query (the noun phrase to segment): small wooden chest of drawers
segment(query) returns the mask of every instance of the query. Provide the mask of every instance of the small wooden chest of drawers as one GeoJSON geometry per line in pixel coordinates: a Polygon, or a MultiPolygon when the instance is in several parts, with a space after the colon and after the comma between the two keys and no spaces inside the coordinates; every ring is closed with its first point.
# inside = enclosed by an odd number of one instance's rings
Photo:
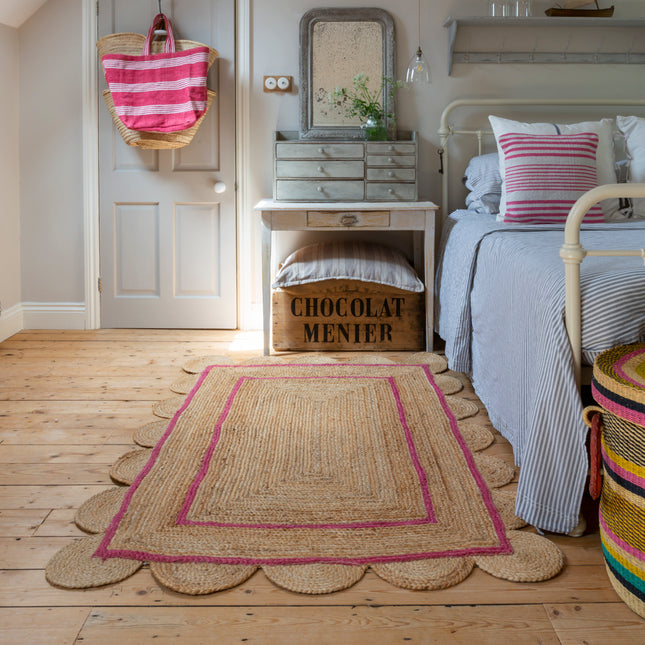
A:
{"type": "Polygon", "coordinates": [[[415,201],[417,197],[417,149],[416,132],[400,133],[400,138],[394,141],[373,141],[299,140],[297,132],[283,131],[274,134],[274,199],[281,201],[415,201]]]}

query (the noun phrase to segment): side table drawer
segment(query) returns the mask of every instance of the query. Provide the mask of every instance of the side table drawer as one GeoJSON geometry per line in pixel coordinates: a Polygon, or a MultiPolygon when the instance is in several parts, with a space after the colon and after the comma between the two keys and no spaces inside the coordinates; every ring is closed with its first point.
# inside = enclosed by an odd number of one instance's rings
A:
{"type": "Polygon", "coordinates": [[[276,199],[282,200],[303,201],[345,200],[360,201],[364,199],[364,180],[349,181],[341,180],[324,181],[312,180],[276,180],[276,199]]]}
{"type": "Polygon", "coordinates": [[[391,200],[412,201],[416,200],[416,183],[367,183],[367,200],[377,201],[382,200],[387,201],[391,200]]]}
{"type": "Polygon", "coordinates": [[[314,227],[351,227],[355,228],[360,227],[389,227],[390,223],[390,211],[366,211],[362,212],[356,211],[309,211],[307,214],[307,226],[314,227]]]}
{"type": "Polygon", "coordinates": [[[275,170],[277,178],[350,178],[362,179],[364,175],[364,161],[296,161],[280,160],[276,162],[275,170]]]}

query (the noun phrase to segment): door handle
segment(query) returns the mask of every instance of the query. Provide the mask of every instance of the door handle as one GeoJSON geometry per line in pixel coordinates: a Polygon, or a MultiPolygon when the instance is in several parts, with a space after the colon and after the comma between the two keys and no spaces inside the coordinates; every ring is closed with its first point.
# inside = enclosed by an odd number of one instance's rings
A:
{"type": "Polygon", "coordinates": [[[213,188],[214,192],[218,194],[221,194],[225,192],[227,187],[225,183],[221,181],[218,181],[214,183],[213,188]]]}

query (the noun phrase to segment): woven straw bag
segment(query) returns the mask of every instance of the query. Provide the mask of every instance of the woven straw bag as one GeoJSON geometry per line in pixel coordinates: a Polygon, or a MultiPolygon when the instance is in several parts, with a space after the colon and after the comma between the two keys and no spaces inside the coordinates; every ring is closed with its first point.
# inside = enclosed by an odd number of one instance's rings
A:
{"type": "MultiPolygon", "coordinates": [[[[207,93],[207,107],[205,112],[194,125],[187,129],[171,132],[149,132],[130,129],[126,127],[117,114],[110,90],[104,90],[102,94],[115,124],[125,143],[129,145],[145,149],[173,149],[183,147],[191,142],[209,108],[216,93],[208,88],[207,93]]],[[[105,36],[97,41],[97,48],[99,59],[108,54],[117,54],[135,56],[141,55],[146,43],[146,36],[136,33],[118,33],[105,36]]],[[[181,39],[175,41],[175,49],[177,52],[207,46],[195,41],[181,39]]],[[[150,54],[158,54],[164,51],[164,41],[153,41],[150,46],[150,54]]],[[[209,46],[208,69],[212,66],[218,56],[218,52],[209,46]]]]}

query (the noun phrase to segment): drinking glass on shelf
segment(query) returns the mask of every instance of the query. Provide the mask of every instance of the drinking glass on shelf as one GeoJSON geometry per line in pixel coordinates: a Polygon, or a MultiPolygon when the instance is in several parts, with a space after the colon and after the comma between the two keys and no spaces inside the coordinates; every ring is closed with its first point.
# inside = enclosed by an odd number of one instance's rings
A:
{"type": "Polygon", "coordinates": [[[494,17],[506,17],[510,15],[510,6],[508,1],[504,0],[489,0],[488,5],[488,12],[489,16],[494,17]]]}
{"type": "Polygon", "coordinates": [[[532,0],[516,0],[512,3],[514,6],[514,10],[512,14],[518,17],[528,17],[532,16],[532,0]]]}

